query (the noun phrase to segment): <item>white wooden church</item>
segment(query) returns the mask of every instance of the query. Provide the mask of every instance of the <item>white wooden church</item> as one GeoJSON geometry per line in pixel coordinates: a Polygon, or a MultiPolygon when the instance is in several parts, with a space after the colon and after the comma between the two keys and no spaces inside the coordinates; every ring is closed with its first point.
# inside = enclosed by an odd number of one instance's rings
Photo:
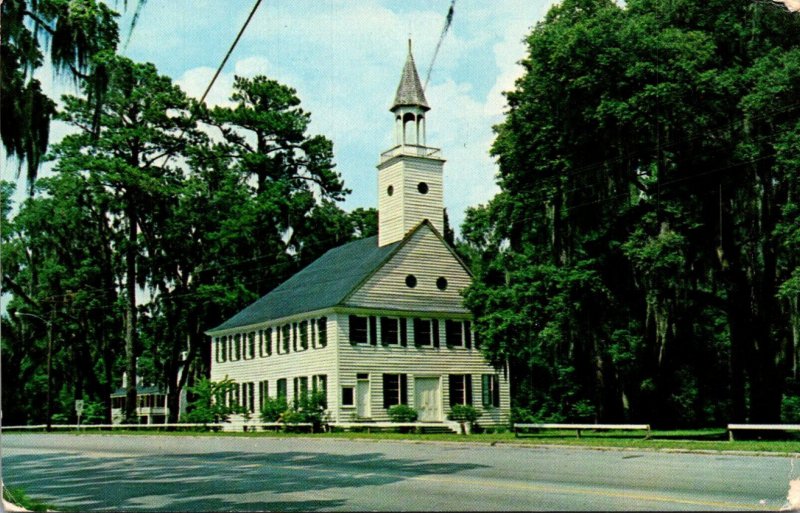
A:
{"type": "Polygon", "coordinates": [[[481,425],[506,424],[510,407],[507,369],[494,369],[483,357],[471,329],[471,315],[464,306],[460,292],[470,284],[471,274],[443,238],[443,160],[440,149],[426,146],[426,114],[429,109],[409,46],[409,52],[391,110],[395,121],[396,146],[381,154],[378,166],[379,234],[332,249],[281,285],[206,334],[212,337],[211,380],[233,379],[239,387],[234,399],[251,411],[257,420],[264,398],[282,396],[291,401],[311,391],[324,391],[330,421],[388,420],[387,411],[393,405],[406,404],[416,409],[422,422],[444,422],[452,404],[470,404],[482,411],[481,425]]]}

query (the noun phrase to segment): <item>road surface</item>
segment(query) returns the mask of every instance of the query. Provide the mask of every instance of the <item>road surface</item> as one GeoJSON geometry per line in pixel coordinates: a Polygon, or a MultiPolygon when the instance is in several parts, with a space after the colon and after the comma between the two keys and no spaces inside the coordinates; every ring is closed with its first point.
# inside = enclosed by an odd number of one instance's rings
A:
{"type": "Polygon", "coordinates": [[[686,454],[499,445],[387,442],[299,438],[260,438],[193,436],[3,434],[3,477],[6,485],[22,487],[29,496],[56,505],[86,511],[209,511],[422,510],[426,511],[513,510],[777,510],[785,504],[790,479],[800,478],[800,462],[788,457],[744,456],[725,454],[686,454]]]}

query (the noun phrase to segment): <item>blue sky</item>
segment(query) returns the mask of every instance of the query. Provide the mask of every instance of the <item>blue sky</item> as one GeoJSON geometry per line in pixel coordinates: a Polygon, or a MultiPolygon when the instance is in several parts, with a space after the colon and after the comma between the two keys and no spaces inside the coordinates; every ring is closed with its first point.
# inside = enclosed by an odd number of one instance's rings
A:
{"type": "MultiPolygon", "coordinates": [[[[377,206],[376,164],[380,153],[393,145],[390,107],[405,59],[409,35],[412,39],[415,59],[423,81],[451,0],[264,0],[210,94],[208,103],[223,104],[228,100],[234,75],[264,74],[296,89],[305,109],[312,114],[311,132],[325,135],[333,141],[337,168],[352,192],[342,206],[346,209],[377,206]]],[[[457,0],[452,25],[440,51],[425,95],[432,109],[428,116],[428,145],[442,148],[445,159],[445,205],[455,227],[461,224],[466,207],[487,202],[497,191],[494,179],[496,167],[488,153],[493,137],[492,126],[501,121],[506,102],[500,92],[510,89],[522,70],[516,63],[525,55],[523,40],[554,0],[457,0]]],[[[121,53],[135,60],[153,62],[163,74],[170,76],[189,94],[199,98],[252,7],[252,0],[148,0],[144,6],[136,26],[121,53]]],[[[121,18],[123,41],[127,37],[131,11],[121,18]]],[[[64,129],[55,126],[53,136],[57,139],[64,129]]],[[[56,83],[52,90],[63,88],[56,83]]]]}
{"type": "MultiPolygon", "coordinates": [[[[380,153],[392,146],[392,117],[389,110],[405,59],[408,37],[412,37],[415,59],[423,81],[451,0],[264,0],[209,96],[210,103],[225,103],[235,74],[251,76],[260,72],[296,89],[305,109],[312,113],[311,131],[333,139],[337,168],[352,192],[343,205],[345,209],[377,206],[376,164],[380,153]]],[[[460,226],[466,207],[488,201],[497,190],[494,180],[495,166],[488,152],[493,136],[491,126],[501,121],[505,103],[500,91],[510,89],[521,68],[516,64],[525,54],[523,39],[553,2],[549,0],[457,0],[452,25],[440,51],[426,94],[432,109],[428,117],[428,145],[442,147],[445,158],[445,203],[453,223],[460,226]]],[[[199,98],[253,5],[251,0],[148,0],[123,54],[137,60],[153,62],[161,72],[170,76],[190,94],[199,98]]]]}

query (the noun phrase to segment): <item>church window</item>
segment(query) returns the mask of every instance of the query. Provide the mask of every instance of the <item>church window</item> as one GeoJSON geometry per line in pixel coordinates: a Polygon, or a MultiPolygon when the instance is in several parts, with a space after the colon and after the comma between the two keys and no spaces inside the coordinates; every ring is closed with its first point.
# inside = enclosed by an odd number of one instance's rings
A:
{"type": "Polygon", "coordinates": [[[251,359],[255,358],[255,352],[256,354],[255,348],[256,346],[255,341],[256,333],[251,331],[248,335],[248,341],[246,355],[246,359],[251,359]]]}
{"type": "Polygon", "coordinates": [[[400,404],[407,404],[407,374],[383,374],[383,398],[384,408],[389,408],[392,406],[400,404]]]}
{"type": "Polygon", "coordinates": [[[354,387],[342,387],[342,406],[354,406],[354,387]]]}
{"type": "Polygon", "coordinates": [[[393,318],[381,317],[381,341],[382,345],[398,344],[399,340],[398,319],[393,318]]]}
{"type": "Polygon", "coordinates": [[[429,192],[429,188],[428,184],[424,182],[420,182],[417,187],[419,192],[422,194],[426,194],[429,192]]]}
{"type": "Polygon", "coordinates": [[[447,279],[444,277],[439,277],[436,282],[436,285],[438,289],[443,291],[447,289],[448,283],[447,279]]]}
{"type": "Polygon", "coordinates": [[[412,288],[416,287],[417,283],[417,279],[414,275],[410,274],[406,277],[405,281],[406,285],[410,288],[412,288]]]}
{"type": "Polygon", "coordinates": [[[233,358],[237,361],[241,359],[242,355],[242,345],[241,334],[235,334],[234,339],[235,354],[235,358],[233,358]]]}
{"type": "Polygon", "coordinates": [[[392,196],[394,191],[394,189],[392,185],[389,185],[387,189],[387,194],[388,196],[392,196]]]}
{"type": "Polygon", "coordinates": [[[427,319],[414,319],[413,323],[414,327],[414,338],[416,346],[428,346],[432,345],[431,326],[431,320],[427,319]]]}
{"type": "Polygon", "coordinates": [[[294,401],[303,401],[307,399],[308,395],[308,377],[295,377],[294,380],[294,401]]]}
{"type": "Polygon", "coordinates": [[[360,343],[366,344],[368,341],[368,328],[367,324],[368,322],[367,317],[363,317],[352,315],[349,318],[349,334],[350,342],[355,344],[360,343]]]}
{"type": "Polygon", "coordinates": [[[461,347],[464,345],[463,338],[463,325],[461,321],[446,320],[445,325],[446,345],[449,347],[461,347]]]}
{"type": "Polygon", "coordinates": [[[287,378],[282,378],[277,380],[277,398],[286,400],[287,396],[287,378]]]}
{"type": "Polygon", "coordinates": [[[454,375],[449,375],[450,393],[450,405],[451,407],[457,404],[472,405],[472,393],[471,386],[472,384],[471,375],[452,374],[454,375]]]}
{"type": "Polygon", "coordinates": [[[499,380],[497,375],[493,374],[484,374],[482,377],[482,403],[484,407],[500,407],[500,401],[499,380]]]}
{"type": "Polygon", "coordinates": [[[282,348],[284,353],[290,353],[291,325],[287,324],[282,326],[281,331],[282,344],[282,348]]]}
{"type": "Polygon", "coordinates": [[[303,320],[299,325],[300,343],[301,350],[307,350],[309,346],[308,339],[308,321],[303,320]]]}
{"type": "Polygon", "coordinates": [[[327,343],[327,317],[323,317],[317,320],[318,333],[319,347],[326,347],[327,343]]]}

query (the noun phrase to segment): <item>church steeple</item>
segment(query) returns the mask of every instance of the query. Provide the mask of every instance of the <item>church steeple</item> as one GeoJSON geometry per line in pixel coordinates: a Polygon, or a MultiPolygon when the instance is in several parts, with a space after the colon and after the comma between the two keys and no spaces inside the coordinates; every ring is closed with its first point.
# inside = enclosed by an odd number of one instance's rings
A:
{"type": "Polygon", "coordinates": [[[409,51],[391,109],[395,122],[395,146],[382,154],[378,168],[379,206],[379,246],[387,245],[402,239],[412,229],[427,218],[438,231],[443,232],[443,165],[445,161],[441,157],[441,149],[426,146],[426,114],[430,109],[425,96],[414,61],[409,39],[409,51]]]}
{"type": "Polygon", "coordinates": [[[419,76],[416,69],[411,47],[411,41],[409,38],[408,47],[408,55],[396,93],[394,103],[390,110],[394,112],[401,107],[417,107],[424,112],[430,109],[426,100],[419,76]]]}

